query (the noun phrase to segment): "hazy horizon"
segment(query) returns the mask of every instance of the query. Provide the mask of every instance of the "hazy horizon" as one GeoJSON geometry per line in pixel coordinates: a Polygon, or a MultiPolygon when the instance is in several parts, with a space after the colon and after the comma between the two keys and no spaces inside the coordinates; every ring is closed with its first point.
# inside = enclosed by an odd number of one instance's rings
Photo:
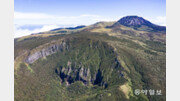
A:
{"type": "Polygon", "coordinates": [[[101,21],[116,21],[125,16],[134,15],[140,16],[150,21],[155,24],[165,26],[166,24],[166,1],[164,0],[150,0],[152,1],[139,0],[133,1],[135,0],[98,0],[100,1],[94,0],[89,1],[87,0],[49,0],[15,0],[14,3],[14,20],[15,28],[14,26],[15,33],[15,37],[18,37],[28,35],[32,33],[34,33],[51,30],[52,29],[60,27],[71,27],[81,25],[88,25],[101,21]],[[34,26],[34,29],[31,28],[34,26]],[[39,26],[41,27],[36,27],[39,26]]]}

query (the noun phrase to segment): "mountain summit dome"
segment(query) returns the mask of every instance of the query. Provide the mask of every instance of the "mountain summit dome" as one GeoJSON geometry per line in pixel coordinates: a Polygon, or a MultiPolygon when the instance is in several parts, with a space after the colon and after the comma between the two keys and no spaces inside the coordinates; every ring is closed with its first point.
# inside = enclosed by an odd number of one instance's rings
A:
{"type": "Polygon", "coordinates": [[[127,16],[122,18],[117,22],[119,23],[126,26],[135,26],[144,25],[148,25],[152,24],[152,23],[148,21],[141,17],[135,16],[127,16]]]}
{"type": "Polygon", "coordinates": [[[149,21],[141,17],[137,16],[126,16],[124,17],[119,20],[114,24],[113,23],[112,27],[118,28],[118,26],[123,25],[129,27],[131,27],[137,30],[141,30],[152,31],[166,31],[166,27],[157,25],[152,23],[149,21]]]}

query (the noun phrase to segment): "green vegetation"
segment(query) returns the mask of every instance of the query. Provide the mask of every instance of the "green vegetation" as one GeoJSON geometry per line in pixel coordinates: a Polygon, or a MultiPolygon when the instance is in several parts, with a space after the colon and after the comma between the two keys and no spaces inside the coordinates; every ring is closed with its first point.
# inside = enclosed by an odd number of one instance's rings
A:
{"type": "Polygon", "coordinates": [[[166,47],[165,40],[161,41],[156,40],[145,35],[139,37],[136,32],[132,31],[122,31],[121,30],[122,34],[117,31],[115,35],[111,36],[107,33],[99,33],[88,31],[73,32],[73,33],[67,35],[65,31],[64,34],[55,34],[51,36],[45,37],[31,37],[25,38],[21,40],[15,39],[15,63],[19,63],[19,65],[15,65],[17,69],[15,69],[15,101],[165,101],[166,97],[165,79],[166,73],[165,63],[166,63],[165,56],[166,58],[166,47]],[[59,39],[62,39],[66,44],[63,48],[58,51],[43,58],[40,58],[31,64],[26,63],[25,60],[32,50],[36,49],[40,46],[44,48],[51,49],[46,44],[52,42],[59,42],[59,39]],[[150,89],[161,90],[163,95],[159,96],[153,95],[155,96],[145,95],[146,94],[135,95],[134,92],[137,89],[150,89]]]}

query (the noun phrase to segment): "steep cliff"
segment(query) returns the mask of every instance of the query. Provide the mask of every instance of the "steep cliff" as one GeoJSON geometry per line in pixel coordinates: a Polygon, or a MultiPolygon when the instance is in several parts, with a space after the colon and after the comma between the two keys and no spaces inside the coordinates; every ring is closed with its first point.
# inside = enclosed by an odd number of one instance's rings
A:
{"type": "Polygon", "coordinates": [[[61,51],[67,51],[68,49],[68,45],[65,44],[67,43],[63,41],[59,43],[55,43],[51,45],[47,46],[42,49],[40,48],[43,46],[38,47],[34,50],[35,52],[29,54],[25,61],[28,63],[30,63],[30,64],[34,62],[40,58],[45,58],[45,57],[53,54],[58,52],[59,51],[63,52],[61,51]]]}

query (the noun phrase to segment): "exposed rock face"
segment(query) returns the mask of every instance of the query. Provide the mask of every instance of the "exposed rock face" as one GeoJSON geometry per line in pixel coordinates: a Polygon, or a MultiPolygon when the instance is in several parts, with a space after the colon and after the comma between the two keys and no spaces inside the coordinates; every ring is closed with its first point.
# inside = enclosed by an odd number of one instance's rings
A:
{"type": "Polygon", "coordinates": [[[29,63],[30,64],[31,64],[40,58],[42,58],[53,54],[59,51],[69,50],[68,49],[68,44],[67,46],[66,42],[62,42],[61,44],[55,44],[50,46],[46,48],[41,49],[43,50],[37,51],[35,53],[31,54],[26,58],[25,62],[29,63]]]}
{"type": "Polygon", "coordinates": [[[69,68],[62,67],[58,67],[60,68],[55,69],[55,71],[59,76],[61,79],[62,84],[64,82],[66,82],[67,86],[68,85],[75,82],[76,81],[81,81],[85,84],[89,84],[91,82],[91,78],[90,69],[88,68],[81,67],[77,68],[67,67],[69,68]]]}
{"type": "Polygon", "coordinates": [[[91,81],[90,69],[88,68],[82,68],[84,67],[80,68],[78,75],[77,81],[78,80],[83,80],[85,84],[86,83],[91,81]]]}
{"type": "Polygon", "coordinates": [[[85,85],[89,85],[90,84],[102,86],[107,87],[108,84],[107,83],[103,81],[103,78],[101,70],[99,69],[93,74],[91,73],[90,68],[86,68],[81,65],[79,65],[77,69],[77,67],[74,67],[70,65],[72,63],[68,61],[68,67],[59,67],[55,69],[55,73],[60,77],[61,81],[61,83],[65,83],[67,85],[71,85],[69,84],[73,83],[77,81],[80,81],[84,83],[85,85]]]}

